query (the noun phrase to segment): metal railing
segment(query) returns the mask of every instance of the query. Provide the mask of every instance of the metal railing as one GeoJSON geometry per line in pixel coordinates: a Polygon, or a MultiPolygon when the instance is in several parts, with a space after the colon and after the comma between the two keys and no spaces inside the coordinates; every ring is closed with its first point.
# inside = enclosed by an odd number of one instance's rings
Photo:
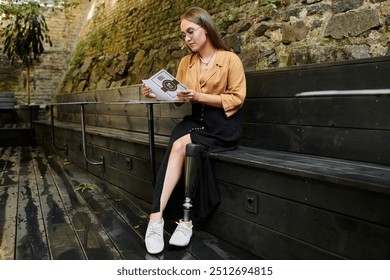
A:
{"type": "Polygon", "coordinates": [[[58,147],[55,141],[55,134],[54,111],[53,113],[54,106],[61,106],[76,105],[80,106],[81,114],[80,119],[81,117],[82,149],[83,155],[85,160],[88,164],[95,165],[100,165],[103,172],[104,170],[105,161],[103,156],[100,156],[98,160],[89,158],[87,154],[85,114],[85,106],[92,104],[118,105],[139,104],[145,104],[147,108],[148,132],[149,148],[149,152],[151,175],[151,182],[154,187],[156,180],[155,144],[154,133],[154,118],[153,105],[158,104],[164,104],[185,103],[185,101],[172,101],[150,100],[129,100],[130,101],[107,102],[109,101],[85,102],[78,102],[56,103],[49,104],[51,112],[52,141],[53,146],[57,149],[65,151],[65,153],[69,153],[68,149],[67,144],[64,144],[64,147],[58,147]]]}

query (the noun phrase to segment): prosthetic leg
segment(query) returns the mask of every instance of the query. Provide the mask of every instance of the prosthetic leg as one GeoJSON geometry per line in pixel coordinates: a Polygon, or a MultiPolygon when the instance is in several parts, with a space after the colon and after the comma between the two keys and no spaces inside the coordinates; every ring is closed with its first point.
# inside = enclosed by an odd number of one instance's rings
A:
{"type": "Polygon", "coordinates": [[[187,144],[186,149],[185,175],[185,198],[183,206],[183,213],[184,211],[183,221],[187,222],[191,220],[191,216],[192,200],[196,187],[200,178],[201,166],[201,153],[203,149],[203,146],[196,144],[187,144]]]}

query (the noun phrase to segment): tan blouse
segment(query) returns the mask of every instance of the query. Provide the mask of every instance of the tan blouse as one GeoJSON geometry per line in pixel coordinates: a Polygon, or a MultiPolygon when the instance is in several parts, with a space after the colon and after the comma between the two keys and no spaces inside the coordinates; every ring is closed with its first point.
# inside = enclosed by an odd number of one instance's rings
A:
{"type": "Polygon", "coordinates": [[[241,60],[235,53],[223,50],[219,50],[216,52],[215,65],[205,72],[201,78],[200,75],[200,62],[199,55],[195,53],[185,56],[180,62],[176,78],[190,89],[193,89],[198,92],[219,95],[221,95],[223,108],[227,117],[229,117],[237,112],[241,107],[244,101],[246,94],[246,81],[245,74],[241,60]]]}

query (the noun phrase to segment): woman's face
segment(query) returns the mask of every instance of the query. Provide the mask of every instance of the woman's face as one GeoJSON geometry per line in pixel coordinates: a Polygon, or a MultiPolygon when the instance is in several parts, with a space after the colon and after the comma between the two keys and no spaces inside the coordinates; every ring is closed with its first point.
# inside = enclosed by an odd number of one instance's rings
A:
{"type": "Polygon", "coordinates": [[[185,41],[185,42],[192,52],[198,52],[205,44],[207,40],[206,31],[203,27],[184,18],[181,22],[180,26],[181,32],[185,41]]]}

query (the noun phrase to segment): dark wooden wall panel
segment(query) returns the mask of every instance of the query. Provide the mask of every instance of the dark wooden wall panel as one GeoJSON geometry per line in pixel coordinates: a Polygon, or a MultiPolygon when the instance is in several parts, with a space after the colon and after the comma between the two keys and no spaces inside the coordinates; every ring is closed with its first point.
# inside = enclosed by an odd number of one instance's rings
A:
{"type": "MultiPolygon", "coordinates": [[[[123,130],[147,133],[148,129],[147,108],[145,104],[89,104],[85,106],[85,124],[87,125],[113,128],[123,130]]],[[[180,107],[173,104],[153,104],[155,121],[155,133],[158,135],[169,136],[173,128],[185,115],[190,113],[190,108],[189,104],[182,104],[180,107]]],[[[58,97],[58,102],[72,102],[95,101],[117,101],[138,100],[138,96],[130,95],[117,97],[114,91],[109,94],[112,98],[111,100],[104,96],[99,92],[95,93],[87,93],[85,97],[81,94],[76,94],[62,95],[58,97]]],[[[80,123],[81,113],[80,105],[58,105],[55,109],[56,120],[61,121],[75,123],[80,123]]]]}
{"type": "Polygon", "coordinates": [[[389,95],[318,97],[296,98],[295,94],[305,91],[365,89],[377,89],[390,88],[390,80],[387,76],[390,71],[390,56],[375,58],[329,63],[247,72],[247,79],[248,95],[243,107],[243,122],[244,132],[241,144],[258,147],[346,159],[385,164],[390,165],[390,147],[389,143],[390,117],[389,110],[390,100],[389,95]]]}
{"type": "Polygon", "coordinates": [[[390,88],[390,81],[387,76],[390,71],[390,56],[385,56],[381,57],[329,63],[324,63],[305,65],[283,68],[264,70],[250,71],[246,73],[247,81],[247,92],[249,98],[278,97],[293,97],[298,93],[305,91],[326,90],[340,90],[380,88],[390,88]]]}
{"type": "Polygon", "coordinates": [[[361,129],[377,129],[390,130],[390,116],[389,112],[390,104],[390,98],[387,96],[358,96],[354,97],[322,97],[300,98],[272,98],[250,99],[246,101],[243,110],[243,123],[252,123],[283,124],[312,126],[331,127],[339,128],[341,127],[361,129]]]}
{"type": "MultiPolygon", "coordinates": [[[[321,209],[326,209],[334,213],[351,217],[371,223],[381,225],[388,228],[390,227],[390,215],[389,190],[382,192],[380,188],[372,189],[346,185],[335,180],[333,183],[307,177],[305,174],[298,175],[281,174],[281,172],[267,170],[266,168],[259,168],[237,164],[230,162],[215,160],[213,164],[217,181],[221,184],[232,184],[241,187],[250,191],[260,192],[272,196],[282,198],[321,209]]],[[[244,207],[244,205],[238,205],[238,207],[244,207]]]]}
{"type": "Polygon", "coordinates": [[[314,246],[307,243],[270,229],[255,223],[242,219],[231,213],[223,211],[215,211],[210,219],[199,221],[199,226],[207,230],[212,232],[228,241],[233,242],[242,248],[247,250],[265,259],[277,259],[288,260],[290,259],[323,260],[342,259],[342,257],[331,252],[314,246]],[[228,220],[229,228],[226,227],[228,220]],[[240,229],[239,231],[231,229],[240,229]]]}
{"type": "MultiPolygon", "coordinates": [[[[327,250],[346,258],[359,259],[386,259],[390,257],[390,247],[383,246],[379,247],[374,244],[385,244],[389,241],[390,232],[389,228],[366,222],[362,224],[361,220],[332,212],[279,197],[255,191],[251,191],[241,186],[235,186],[228,183],[219,183],[222,196],[219,211],[231,212],[231,209],[235,209],[234,214],[247,221],[255,223],[274,231],[297,239],[320,248],[327,250]],[[246,196],[248,194],[256,196],[257,202],[257,214],[255,214],[245,211],[246,196]],[[361,244],[364,239],[365,245],[361,244]],[[353,234],[350,233],[353,228],[353,234]],[[347,244],[344,240],[348,240],[347,244]]],[[[289,180],[280,178],[279,184],[286,186],[289,184],[289,180]]],[[[226,235],[230,234],[229,228],[226,228],[226,235]]],[[[255,240],[250,239],[249,243],[254,244],[255,240]]]]}
{"type": "Polygon", "coordinates": [[[343,128],[318,127],[308,126],[286,125],[255,124],[243,124],[244,130],[251,132],[245,134],[240,143],[241,145],[293,152],[338,158],[369,162],[390,165],[390,131],[384,130],[357,129],[343,128]]]}

